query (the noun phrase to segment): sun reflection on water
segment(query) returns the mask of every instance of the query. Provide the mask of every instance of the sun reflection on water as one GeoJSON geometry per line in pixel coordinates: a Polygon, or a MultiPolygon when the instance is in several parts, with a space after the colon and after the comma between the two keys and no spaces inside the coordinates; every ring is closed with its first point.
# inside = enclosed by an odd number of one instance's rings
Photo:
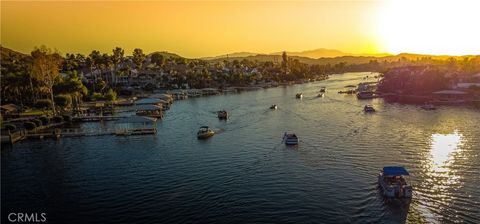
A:
{"type": "Polygon", "coordinates": [[[463,135],[459,134],[456,129],[453,133],[449,134],[433,134],[432,137],[431,153],[433,166],[432,167],[434,172],[449,172],[448,166],[453,162],[453,153],[458,153],[462,145],[463,135]]]}
{"type": "Polygon", "coordinates": [[[460,182],[460,177],[458,174],[458,170],[454,169],[454,164],[455,160],[462,151],[461,149],[464,143],[464,136],[456,130],[449,134],[433,134],[431,140],[430,160],[427,163],[427,173],[428,177],[426,181],[430,184],[430,189],[433,194],[441,200],[448,200],[449,189],[456,188],[460,182]]]}

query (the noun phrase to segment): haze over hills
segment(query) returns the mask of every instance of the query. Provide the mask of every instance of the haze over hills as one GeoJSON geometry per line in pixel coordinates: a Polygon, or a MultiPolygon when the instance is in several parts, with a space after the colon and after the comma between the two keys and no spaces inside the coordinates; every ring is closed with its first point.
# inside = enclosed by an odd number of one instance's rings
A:
{"type": "MultiPolygon", "coordinates": [[[[332,58],[346,56],[368,56],[379,57],[390,56],[392,55],[387,53],[369,54],[355,54],[343,52],[339,50],[322,48],[317,48],[319,49],[309,50],[296,52],[286,51],[287,55],[292,56],[304,57],[309,58],[315,59],[324,58],[332,58]]],[[[282,55],[283,51],[279,51],[281,52],[276,52],[267,54],[263,54],[250,52],[239,52],[211,57],[205,57],[200,59],[208,60],[212,60],[222,58],[227,58],[233,57],[231,58],[247,57],[261,55],[272,55],[274,56],[278,55],[282,55]]]]}
{"type": "MultiPolygon", "coordinates": [[[[429,58],[437,60],[446,60],[449,58],[454,58],[458,60],[470,55],[460,56],[438,55],[412,54],[413,53],[402,53],[397,55],[383,54],[368,55],[368,54],[359,55],[344,53],[338,50],[324,49],[318,49],[316,50],[297,52],[287,52],[288,58],[296,59],[303,63],[310,64],[335,64],[339,63],[356,64],[361,64],[368,63],[372,60],[383,61],[397,61],[403,58],[410,60],[419,60],[423,58],[429,58]],[[312,58],[319,55],[323,55],[325,57],[312,58]],[[341,55],[339,56],[333,56],[335,55],[341,55]]],[[[204,58],[199,59],[211,61],[212,62],[218,62],[226,60],[230,61],[246,59],[249,60],[263,62],[268,61],[279,62],[283,59],[281,56],[282,52],[278,52],[269,54],[259,54],[248,52],[239,52],[236,53],[214,57],[204,58]]],[[[1,58],[7,58],[10,56],[15,56],[18,58],[25,57],[29,57],[29,53],[23,53],[1,46],[1,58]]],[[[166,58],[170,57],[175,58],[185,58],[175,53],[164,51],[157,51],[146,54],[149,56],[157,52],[164,56],[166,58]]]]}

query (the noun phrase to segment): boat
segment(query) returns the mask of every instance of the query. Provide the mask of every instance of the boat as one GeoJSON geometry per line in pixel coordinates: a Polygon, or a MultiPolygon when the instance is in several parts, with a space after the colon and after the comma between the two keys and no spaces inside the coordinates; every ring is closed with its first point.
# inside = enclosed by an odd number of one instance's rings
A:
{"type": "Polygon", "coordinates": [[[342,90],[337,93],[342,94],[347,94],[352,95],[357,93],[358,92],[354,89],[350,89],[348,90],[342,90]]]}
{"type": "Polygon", "coordinates": [[[226,119],[224,120],[228,119],[228,112],[224,110],[220,111],[218,111],[217,114],[218,118],[221,119],[226,119]]]}
{"type": "Polygon", "coordinates": [[[296,96],[296,98],[301,99],[303,96],[303,94],[301,93],[297,93],[296,96]]]}
{"type": "Polygon", "coordinates": [[[270,109],[275,110],[277,109],[277,105],[273,104],[275,105],[271,105],[270,108],[270,109]]]}
{"type": "Polygon", "coordinates": [[[320,98],[323,97],[324,97],[324,93],[320,93],[316,96],[320,98]]]}
{"type": "Polygon", "coordinates": [[[421,106],[421,108],[425,110],[436,110],[436,108],[433,104],[429,104],[427,103],[421,106]]]}
{"type": "Polygon", "coordinates": [[[326,87],[321,87],[319,92],[323,93],[326,92],[326,87]]]}
{"type": "Polygon", "coordinates": [[[373,107],[372,105],[365,105],[364,108],[364,112],[370,113],[371,112],[376,112],[376,111],[373,107]]]}
{"type": "Polygon", "coordinates": [[[285,132],[284,135],[283,139],[286,145],[298,145],[299,140],[298,139],[298,138],[295,133],[289,133],[285,132]]]}
{"type": "Polygon", "coordinates": [[[378,177],[378,181],[379,185],[382,190],[384,196],[390,198],[411,198],[413,190],[411,186],[406,183],[405,176],[409,175],[408,171],[404,167],[396,166],[386,166],[388,167],[383,167],[383,169],[380,173],[378,177]]]}
{"type": "Polygon", "coordinates": [[[376,96],[374,92],[368,91],[361,91],[363,92],[358,92],[357,94],[357,98],[360,99],[371,99],[376,98],[376,96]]]}
{"type": "Polygon", "coordinates": [[[197,133],[197,138],[200,139],[206,139],[211,137],[216,133],[207,126],[201,126],[198,132],[197,133]]]}

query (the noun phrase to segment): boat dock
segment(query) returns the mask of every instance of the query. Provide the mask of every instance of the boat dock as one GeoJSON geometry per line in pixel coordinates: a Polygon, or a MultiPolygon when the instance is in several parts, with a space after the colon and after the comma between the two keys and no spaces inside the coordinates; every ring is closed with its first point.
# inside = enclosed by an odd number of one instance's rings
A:
{"type": "Polygon", "coordinates": [[[2,144],[13,144],[22,140],[27,139],[43,139],[48,138],[57,139],[67,137],[82,137],[97,136],[114,135],[118,136],[141,135],[154,135],[158,132],[156,128],[132,128],[128,129],[114,129],[94,130],[72,129],[56,129],[50,132],[33,132],[21,131],[13,133],[8,135],[2,136],[1,140],[2,144]]]}
{"type": "Polygon", "coordinates": [[[85,122],[90,121],[109,121],[116,120],[129,117],[130,116],[108,116],[96,115],[94,116],[82,116],[72,117],[72,120],[75,121],[81,121],[85,122]]]}
{"type": "Polygon", "coordinates": [[[1,138],[1,144],[13,144],[19,141],[26,139],[26,135],[27,135],[26,131],[18,131],[20,132],[16,132],[12,133],[8,132],[8,135],[2,135],[1,138]]]}

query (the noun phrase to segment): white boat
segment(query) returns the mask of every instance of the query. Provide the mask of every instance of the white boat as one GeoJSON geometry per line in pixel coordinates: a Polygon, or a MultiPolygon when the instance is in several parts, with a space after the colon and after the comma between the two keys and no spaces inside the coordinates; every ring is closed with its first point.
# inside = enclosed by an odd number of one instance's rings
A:
{"type": "Polygon", "coordinates": [[[296,96],[296,98],[301,99],[303,96],[303,94],[301,93],[297,93],[296,96]]]}
{"type": "Polygon", "coordinates": [[[295,133],[289,133],[285,132],[284,135],[283,139],[286,145],[298,145],[299,140],[295,133]]]}
{"type": "Polygon", "coordinates": [[[323,97],[324,97],[324,93],[320,93],[316,96],[320,98],[323,97]]]}
{"type": "Polygon", "coordinates": [[[372,107],[374,106],[371,105],[365,105],[364,108],[364,112],[368,113],[375,112],[377,111],[372,107]]]}
{"type": "Polygon", "coordinates": [[[409,175],[408,171],[404,167],[392,166],[388,166],[383,168],[378,177],[378,183],[382,190],[384,196],[390,198],[411,198],[413,190],[412,186],[408,185],[404,177],[409,175]]]}
{"type": "Polygon", "coordinates": [[[319,92],[323,93],[326,92],[326,87],[321,87],[319,92]]]}
{"type": "Polygon", "coordinates": [[[432,104],[427,104],[429,103],[422,105],[421,108],[425,110],[436,110],[436,107],[432,104]]]}
{"type": "Polygon", "coordinates": [[[202,126],[201,128],[200,126],[200,130],[197,133],[197,138],[200,139],[206,139],[211,137],[216,133],[207,126],[202,126]]]}
{"type": "Polygon", "coordinates": [[[277,109],[277,104],[276,106],[275,104],[271,106],[270,109],[275,110],[277,109]]]}

